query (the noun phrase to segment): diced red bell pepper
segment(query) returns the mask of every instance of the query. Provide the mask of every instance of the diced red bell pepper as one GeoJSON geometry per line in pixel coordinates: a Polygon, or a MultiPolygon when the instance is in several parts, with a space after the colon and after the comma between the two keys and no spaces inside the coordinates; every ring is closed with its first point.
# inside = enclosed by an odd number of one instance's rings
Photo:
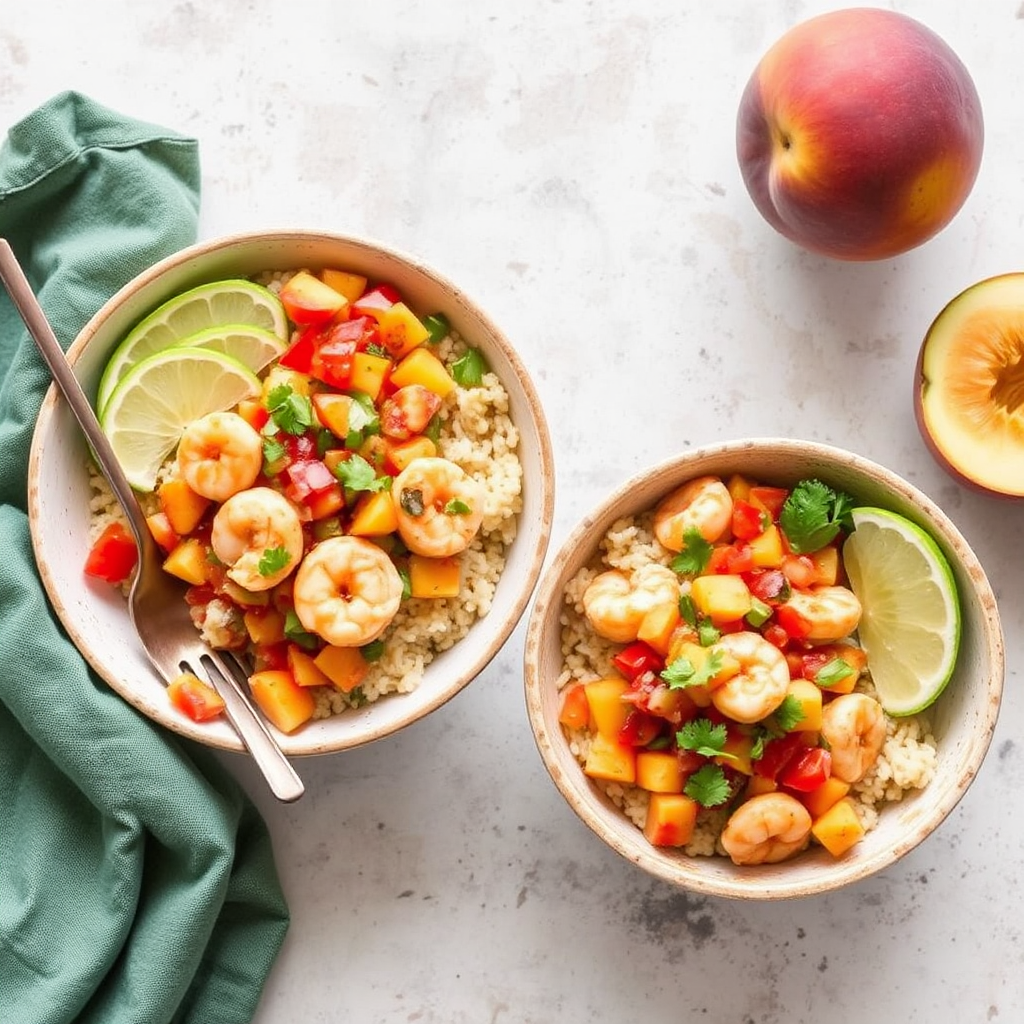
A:
{"type": "Polygon", "coordinates": [[[789,789],[804,793],[809,792],[824,783],[831,775],[831,753],[820,747],[814,747],[795,754],[780,771],[777,778],[779,784],[789,789]]]}
{"type": "Polygon", "coordinates": [[[315,437],[309,434],[301,434],[299,435],[284,435],[283,443],[289,463],[311,461],[317,459],[317,443],[315,437]]]}
{"type": "Polygon", "coordinates": [[[802,640],[809,635],[811,628],[810,624],[798,611],[788,604],[780,604],[775,611],[775,617],[777,625],[782,628],[791,639],[802,640]]]}
{"type": "Polygon", "coordinates": [[[770,523],[768,514],[756,506],[741,499],[733,501],[732,532],[735,537],[742,540],[750,540],[762,534],[770,523]]]}
{"type": "Polygon", "coordinates": [[[752,486],[749,495],[752,504],[761,503],[771,516],[773,521],[777,521],[789,492],[784,488],[765,486],[752,486]]]}
{"type": "Polygon", "coordinates": [[[288,668],[288,649],[289,645],[286,641],[278,643],[258,645],[253,652],[256,670],[270,669],[276,670],[288,668]]]}
{"type": "Polygon", "coordinates": [[[733,544],[720,545],[714,548],[709,559],[706,570],[707,574],[722,574],[739,575],[750,572],[754,569],[753,553],[749,544],[744,541],[739,541],[733,544]]]}
{"type": "Polygon", "coordinates": [[[278,365],[305,374],[309,373],[312,359],[320,333],[320,327],[309,327],[302,331],[291,345],[278,359],[278,365]]]}
{"type": "Polygon", "coordinates": [[[106,527],[94,542],[87,556],[84,571],[89,576],[107,581],[112,584],[119,584],[126,580],[133,570],[138,557],[137,548],[133,537],[121,522],[113,522],[106,527]]]}
{"type": "Polygon", "coordinates": [[[800,751],[807,748],[805,738],[798,732],[793,732],[779,738],[771,740],[766,743],[762,757],[753,762],[753,769],[755,774],[769,779],[776,780],[783,769],[800,751]]]}
{"type": "Polygon", "coordinates": [[[643,641],[635,641],[624,648],[612,658],[613,664],[628,681],[633,682],[644,673],[650,672],[656,675],[664,669],[665,665],[663,657],[656,651],[643,641]]]}
{"type": "Polygon", "coordinates": [[[618,741],[621,745],[631,747],[644,747],[657,737],[662,727],[662,720],[639,710],[631,710],[628,714],[625,721],[618,734],[618,741]]]}

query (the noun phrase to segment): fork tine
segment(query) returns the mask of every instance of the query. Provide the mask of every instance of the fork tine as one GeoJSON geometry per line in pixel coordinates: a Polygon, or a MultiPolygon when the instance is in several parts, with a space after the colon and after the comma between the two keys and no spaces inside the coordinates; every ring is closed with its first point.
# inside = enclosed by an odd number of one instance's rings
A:
{"type": "Polygon", "coordinates": [[[263,720],[257,715],[242,688],[246,675],[238,661],[224,652],[209,648],[198,653],[199,664],[190,668],[194,673],[201,665],[203,672],[225,703],[226,714],[253,758],[261,769],[274,795],[283,802],[293,802],[304,794],[304,785],[294,768],[284,755],[263,720]]]}

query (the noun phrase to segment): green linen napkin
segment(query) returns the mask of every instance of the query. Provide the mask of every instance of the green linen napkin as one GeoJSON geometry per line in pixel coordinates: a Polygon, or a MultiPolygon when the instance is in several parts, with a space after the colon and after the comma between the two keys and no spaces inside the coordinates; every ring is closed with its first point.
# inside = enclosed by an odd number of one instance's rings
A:
{"type": "MultiPolygon", "coordinates": [[[[288,912],[278,881],[267,829],[252,804],[210,751],[171,735],[138,713],[92,674],[49,608],[34,562],[27,518],[27,464],[31,433],[50,376],[5,292],[0,288],[0,603],[4,618],[0,636],[0,1021],[22,1024],[78,1022],[241,1022],[250,1020],[288,926],[288,912]]],[[[0,147],[0,235],[9,239],[64,347],[109,296],[139,271],[195,240],[200,180],[197,142],[156,126],[128,119],[76,92],[57,95],[12,128],[0,147]]]]}

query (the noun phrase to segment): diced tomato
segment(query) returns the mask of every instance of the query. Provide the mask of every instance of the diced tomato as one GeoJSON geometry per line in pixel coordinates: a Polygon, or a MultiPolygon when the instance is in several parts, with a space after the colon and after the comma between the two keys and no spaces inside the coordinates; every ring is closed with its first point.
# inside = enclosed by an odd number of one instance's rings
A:
{"type": "Polygon", "coordinates": [[[764,486],[754,486],[750,488],[749,499],[752,504],[761,504],[771,516],[773,521],[777,521],[789,492],[784,488],[764,486]]]}
{"type": "Polygon", "coordinates": [[[272,644],[263,644],[256,647],[254,655],[256,670],[271,669],[284,669],[288,667],[288,642],[283,642],[272,644]]]}
{"type": "Polygon", "coordinates": [[[657,737],[661,730],[662,726],[661,720],[640,710],[632,710],[628,714],[624,724],[618,734],[618,742],[624,746],[637,747],[645,746],[657,737]]]}
{"type": "Polygon", "coordinates": [[[283,442],[289,463],[309,461],[317,459],[317,441],[311,434],[291,435],[284,435],[283,442]]]}
{"type": "Polygon", "coordinates": [[[661,655],[643,641],[635,641],[624,648],[612,658],[612,662],[625,678],[631,682],[635,681],[641,674],[649,672],[656,675],[664,669],[665,663],[661,655]]]}
{"type": "Polygon", "coordinates": [[[813,561],[805,555],[787,554],[784,558],[781,570],[792,585],[801,588],[807,588],[813,585],[817,579],[817,569],[813,561]]]}
{"type": "Polygon", "coordinates": [[[803,736],[798,732],[793,732],[779,738],[771,740],[765,745],[763,756],[753,762],[754,773],[765,778],[776,780],[786,764],[802,750],[806,748],[806,742],[803,736]]]}
{"type": "Polygon", "coordinates": [[[401,299],[400,294],[393,288],[386,284],[380,284],[363,295],[352,306],[353,312],[358,315],[369,315],[377,318],[401,299]]]}
{"type": "Polygon", "coordinates": [[[712,551],[706,570],[707,574],[732,574],[737,575],[749,572],[754,569],[753,555],[750,545],[743,541],[737,543],[717,546],[712,551]]]}
{"type": "Polygon", "coordinates": [[[312,377],[340,390],[345,390],[350,386],[353,360],[368,323],[367,318],[362,316],[355,319],[333,323],[326,329],[318,340],[311,358],[309,372],[312,377]]]}
{"type": "Polygon", "coordinates": [[[309,327],[302,331],[296,339],[278,360],[280,366],[305,374],[309,373],[312,359],[320,333],[320,329],[316,327],[309,327]]]}
{"type": "Polygon", "coordinates": [[[791,638],[784,628],[777,623],[773,622],[765,627],[762,631],[762,636],[771,644],[781,650],[785,650],[791,641],[791,638]]]}
{"type": "Polygon", "coordinates": [[[769,604],[777,604],[787,599],[790,592],[790,583],[780,569],[765,569],[744,574],[744,579],[752,595],[762,601],[769,604]]]}
{"type": "Polygon", "coordinates": [[[384,400],[381,406],[379,415],[381,432],[389,438],[400,440],[406,440],[415,435],[422,434],[430,420],[441,407],[442,399],[436,394],[420,384],[411,384],[400,388],[384,400]]]}
{"type": "Polygon", "coordinates": [[[113,522],[106,527],[94,542],[87,556],[84,571],[89,576],[107,581],[112,584],[119,584],[128,578],[135,566],[138,555],[137,548],[133,537],[121,522],[113,522]]]}
{"type": "Polygon", "coordinates": [[[284,471],[289,481],[287,489],[289,497],[293,500],[304,501],[313,495],[331,488],[337,484],[337,480],[322,460],[308,459],[290,464],[284,471]]]}
{"type": "Polygon", "coordinates": [[[735,537],[742,540],[750,540],[762,534],[769,524],[768,514],[756,506],[741,499],[733,501],[732,530],[735,537]]]}
{"type": "Polygon", "coordinates": [[[706,762],[705,758],[701,755],[693,751],[680,748],[677,751],[677,755],[683,774],[688,776],[701,768],[706,762]]]}
{"type": "Polygon", "coordinates": [[[559,717],[560,723],[571,729],[579,729],[586,728],[589,723],[589,707],[583,683],[576,683],[568,688],[564,695],[559,717]]]}
{"type": "Polygon", "coordinates": [[[776,607],[775,616],[777,625],[785,631],[789,638],[800,640],[805,639],[810,632],[810,623],[795,609],[791,605],[783,604],[776,607]]]}
{"type": "Polygon", "coordinates": [[[746,631],[750,628],[744,619],[737,619],[727,621],[715,622],[715,627],[721,635],[746,631]]]}
{"type": "Polygon", "coordinates": [[[824,783],[831,775],[831,753],[820,746],[796,753],[780,771],[777,777],[779,784],[787,788],[803,793],[809,792],[824,783]]]}
{"type": "Polygon", "coordinates": [[[183,713],[194,721],[201,722],[217,717],[225,710],[225,703],[214,688],[191,673],[186,672],[178,676],[168,685],[167,692],[171,703],[183,713]]]}

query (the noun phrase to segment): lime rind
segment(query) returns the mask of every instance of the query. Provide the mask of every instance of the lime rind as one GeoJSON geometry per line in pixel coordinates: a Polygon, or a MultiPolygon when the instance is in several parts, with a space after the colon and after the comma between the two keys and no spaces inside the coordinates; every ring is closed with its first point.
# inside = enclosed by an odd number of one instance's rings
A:
{"type": "Polygon", "coordinates": [[[879,699],[886,711],[893,716],[912,715],[930,706],[946,688],[955,668],[961,635],[961,614],[956,583],[949,563],[932,536],[915,523],[886,509],[863,507],[852,510],[855,529],[844,545],[843,556],[851,587],[862,603],[863,612],[857,635],[868,656],[868,665],[879,699]]]}
{"type": "Polygon", "coordinates": [[[136,364],[123,378],[114,390],[101,416],[101,425],[132,487],[141,492],[151,492],[156,485],[160,469],[173,452],[186,425],[210,413],[229,409],[245,398],[257,395],[261,389],[260,379],[249,368],[235,358],[214,350],[189,346],[176,346],[150,356],[136,364]]]}
{"type": "Polygon", "coordinates": [[[96,407],[101,415],[115,389],[127,373],[142,360],[211,327],[239,324],[247,324],[271,331],[283,341],[288,341],[289,331],[287,317],[279,298],[267,288],[248,280],[239,278],[212,282],[194,287],[166,301],[134,327],[114,351],[103,372],[97,394],[96,407]]]}

